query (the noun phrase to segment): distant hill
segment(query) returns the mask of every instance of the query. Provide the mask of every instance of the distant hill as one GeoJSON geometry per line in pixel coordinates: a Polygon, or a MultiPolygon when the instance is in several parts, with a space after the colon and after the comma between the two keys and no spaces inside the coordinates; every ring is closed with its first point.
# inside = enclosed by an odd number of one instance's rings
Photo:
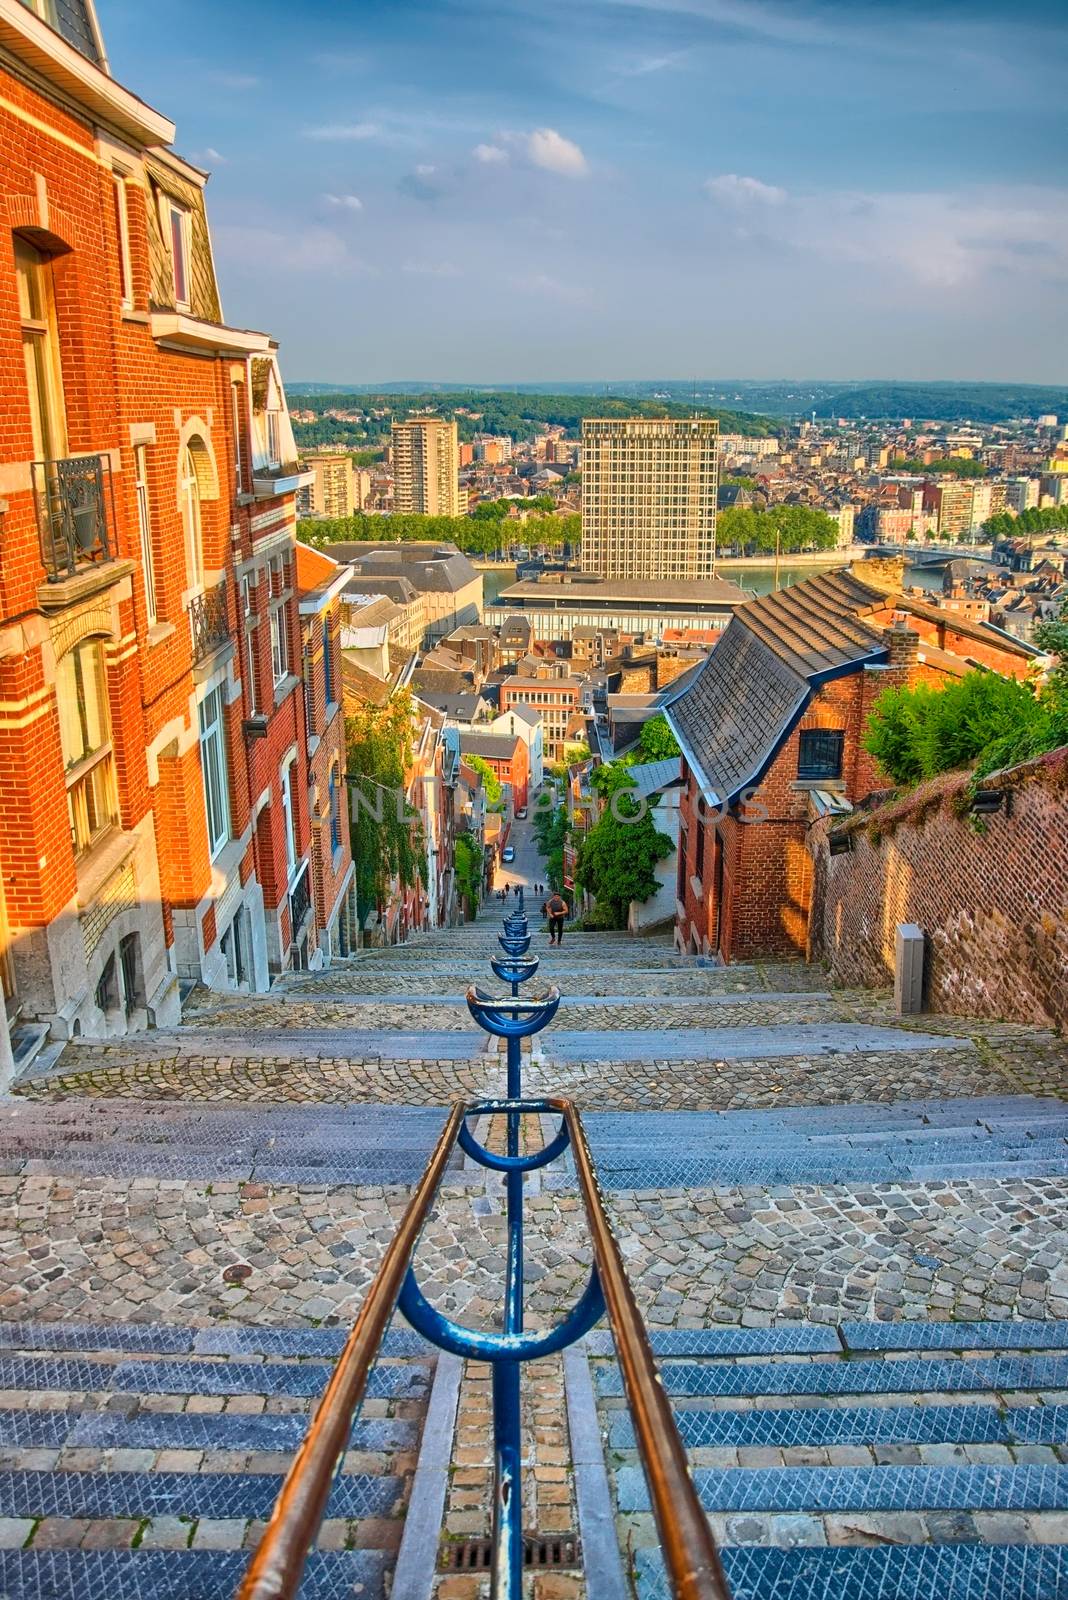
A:
{"type": "Polygon", "coordinates": [[[290,408],[316,412],[316,422],[294,421],[294,430],[299,445],[337,444],[354,449],[369,449],[388,438],[392,421],[431,408],[438,415],[456,418],[461,439],[470,440],[478,432],[505,434],[518,439],[531,439],[542,425],[562,426],[569,437],[579,437],[583,418],[629,416],[670,417],[715,416],[723,431],[763,437],[775,431],[775,423],[767,417],[721,408],[653,398],[624,398],[594,394],[580,394],[424,389],[407,391],[331,390],[324,386],[289,386],[290,408]],[[325,413],[332,410],[354,413],[351,418],[328,417],[325,413]]]}
{"type": "Polygon", "coordinates": [[[655,379],[607,383],[602,381],[471,385],[452,383],[398,381],[380,385],[305,383],[291,385],[291,394],[304,396],[309,404],[325,398],[333,405],[347,395],[357,404],[383,400],[414,407],[433,403],[437,408],[470,405],[475,396],[481,402],[511,400],[521,419],[536,400],[555,405],[565,400],[595,401],[594,407],[582,414],[614,414],[617,403],[632,412],[646,402],[666,408],[661,414],[691,414],[695,404],[702,414],[718,414],[726,431],[756,431],[744,424],[760,423],[764,418],[793,419],[810,415],[893,421],[902,417],[943,421],[1008,422],[1050,411],[1068,419],[1068,387],[988,382],[915,382],[904,380],[877,380],[700,378],[695,380],[655,379]]]}

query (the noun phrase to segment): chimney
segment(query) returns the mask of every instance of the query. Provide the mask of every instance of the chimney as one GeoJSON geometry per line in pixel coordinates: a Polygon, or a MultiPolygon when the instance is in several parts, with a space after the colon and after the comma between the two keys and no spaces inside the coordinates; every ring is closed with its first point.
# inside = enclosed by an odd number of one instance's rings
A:
{"type": "Polygon", "coordinates": [[[883,630],[883,635],[889,654],[888,667],[892,670],[896,669],[905,674],[906,679],[917,662],[920,638],[916,632],[908,627],[904,620],[898,620],[893,626],[883,630]]]}
{"type": "Polygon", "coordinates": [[[904,555],[895,557],[869,557],[854,565],[853,571],[860,581],[884,593],[901,593],[905,586],[905,575],[906,559],[904,555]]]}

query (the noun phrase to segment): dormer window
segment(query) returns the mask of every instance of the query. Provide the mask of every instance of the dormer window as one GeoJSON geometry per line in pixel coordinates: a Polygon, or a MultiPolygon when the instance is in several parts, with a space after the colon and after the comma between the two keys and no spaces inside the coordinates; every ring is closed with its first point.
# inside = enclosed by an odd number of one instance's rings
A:
{"type": "Polygon", "coordinates": [[[188,311],[190,306],[191,219],[189,211],[168,198],[165,201],[165,221],[172,262],[175,308],[181,311],[188,311]]]}
{"type": "Polygon", "coordinates": [[[23,4],[88,60],[98,65],[102,64],[99,44],[85,0],[22,0],[23,4]]]}

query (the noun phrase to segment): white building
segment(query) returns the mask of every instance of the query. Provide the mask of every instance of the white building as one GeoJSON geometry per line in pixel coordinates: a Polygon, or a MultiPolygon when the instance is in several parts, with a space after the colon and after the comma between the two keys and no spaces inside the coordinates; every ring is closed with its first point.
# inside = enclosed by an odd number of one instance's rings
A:
{"type": "Polygon", "coordinates": [[[527,746],[529,770],[528,786],[531,792],[538,790],[543,782],[544,770],[544,732],[541,714],[527,706],[517,705],[503,712],[483,727],[481,731],[520,737],[527,746]]]}

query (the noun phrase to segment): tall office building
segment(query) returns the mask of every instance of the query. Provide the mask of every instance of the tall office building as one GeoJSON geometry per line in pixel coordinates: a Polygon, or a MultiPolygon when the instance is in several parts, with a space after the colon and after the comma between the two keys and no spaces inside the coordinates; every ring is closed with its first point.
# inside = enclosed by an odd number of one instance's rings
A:
{"type": "Polygon", "coordinates": [[[675,419],[586,419],[582,433],[582,570],[617,579],[705,580],[714,575],[718,473],[718,421],[704,418],[675,419]]]}
{"type": "Polygon", "coordinates": [[[395,510],[401,512],[454,516],[460,515],[467,507],[461,502],[457,424],[440,418],[420,417],[393,424],[392,433],[395,510]]]}

